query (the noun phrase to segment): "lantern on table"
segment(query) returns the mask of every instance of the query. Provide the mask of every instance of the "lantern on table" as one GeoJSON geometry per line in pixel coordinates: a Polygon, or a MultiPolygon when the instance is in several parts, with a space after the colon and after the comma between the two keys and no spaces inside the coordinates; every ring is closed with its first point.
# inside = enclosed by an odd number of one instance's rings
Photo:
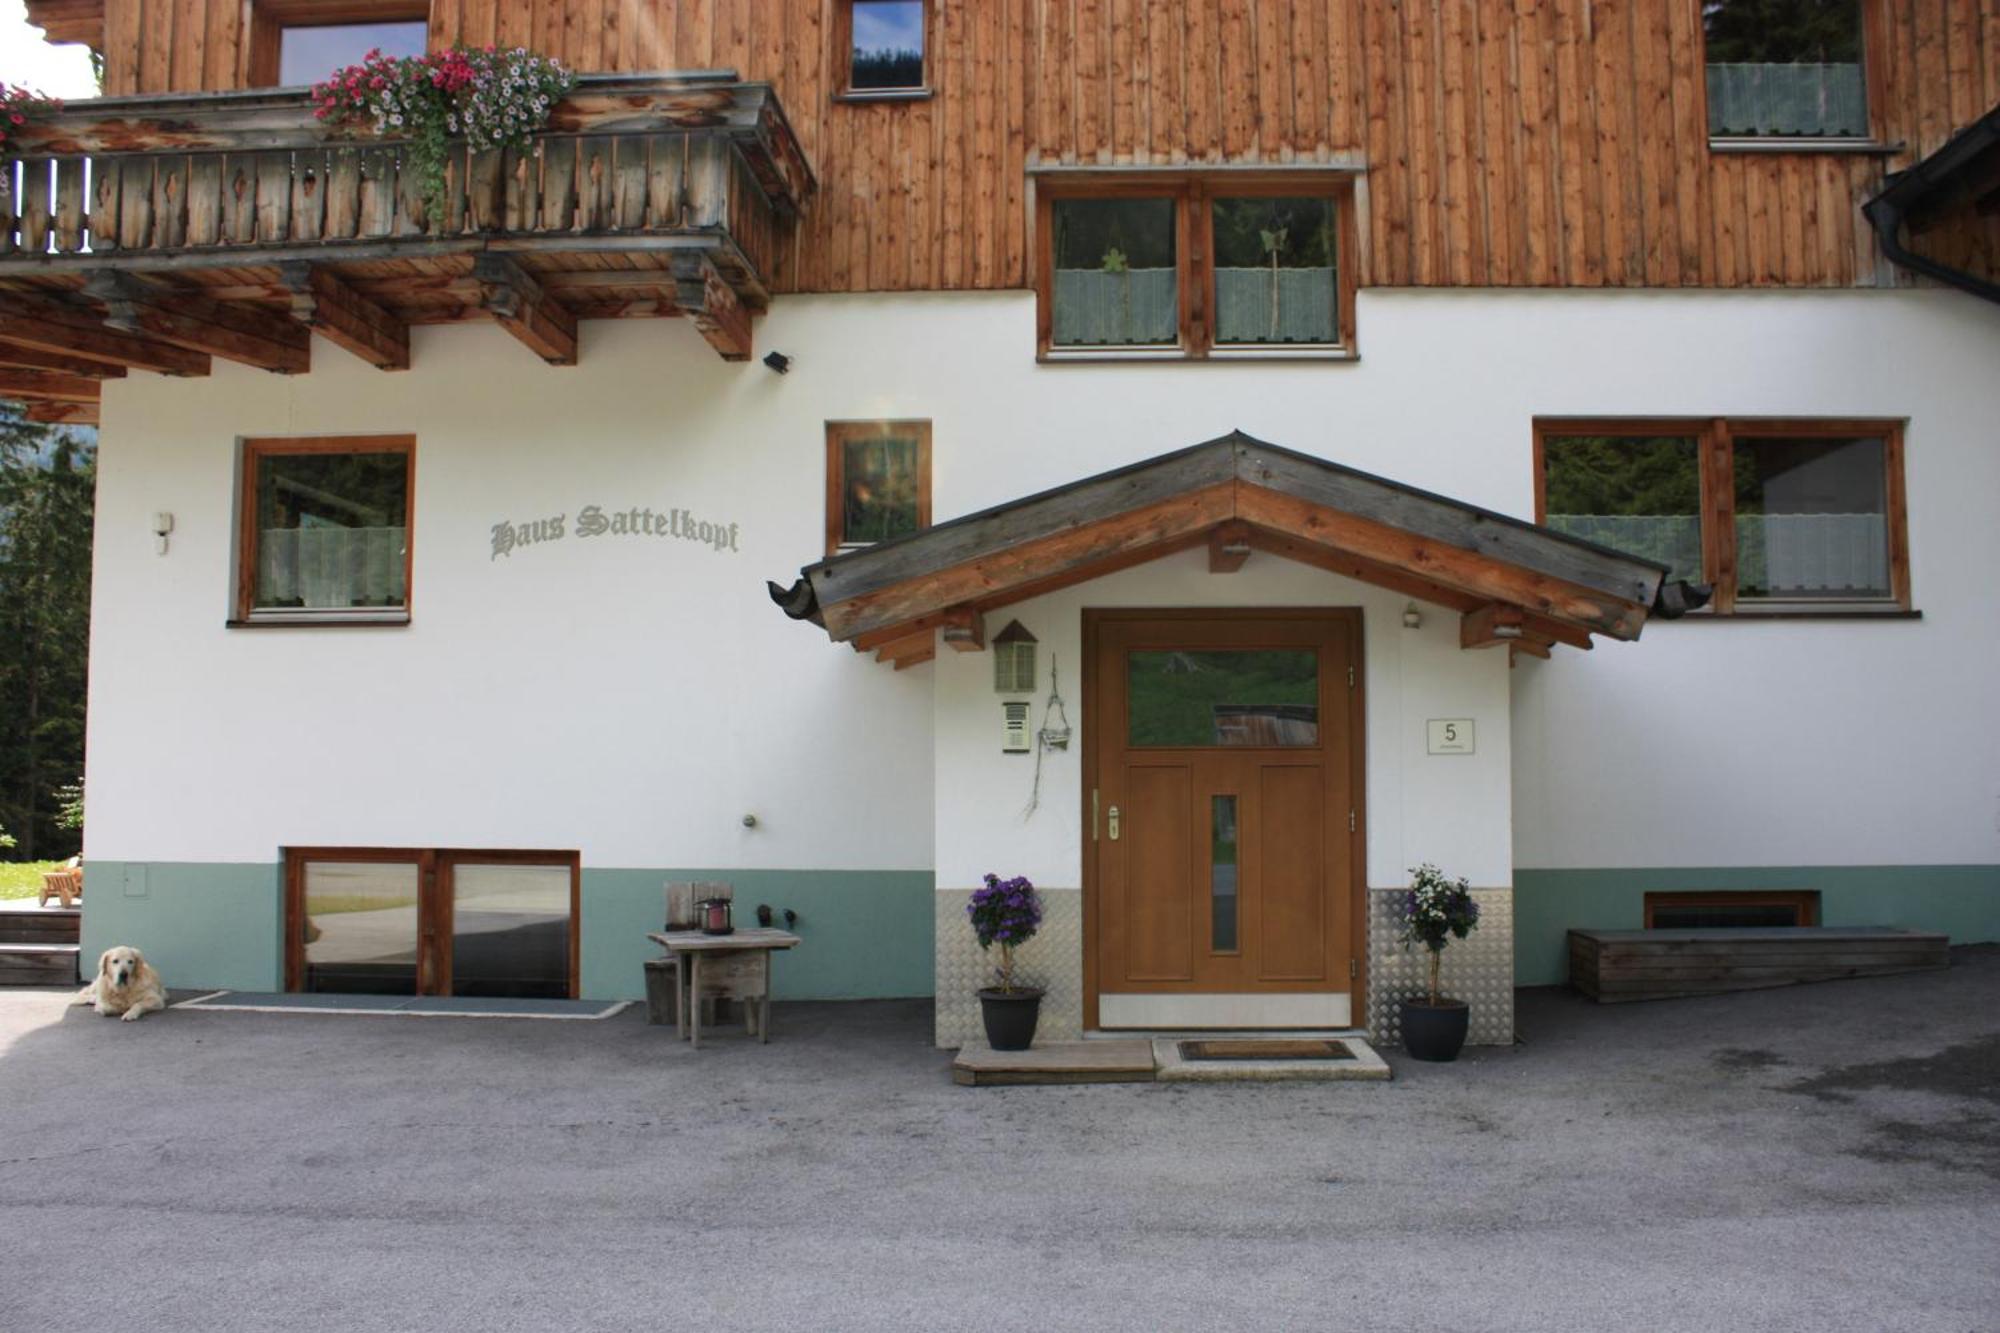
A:
{"type": "Polygon", "coordinates": [[[708,935],[727,935],[733,933],[732,902],[729,897],[711,897],[700,900],[697,904],[701,932],[708,935]]]}

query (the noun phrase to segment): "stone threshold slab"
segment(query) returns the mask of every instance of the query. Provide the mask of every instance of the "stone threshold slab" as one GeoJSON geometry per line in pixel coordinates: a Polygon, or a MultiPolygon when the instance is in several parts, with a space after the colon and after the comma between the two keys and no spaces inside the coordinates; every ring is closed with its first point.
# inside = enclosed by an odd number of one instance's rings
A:
{"type": "Polygon", "coordinates": [[[1336,1039],[1348,1049],[1348,1059],[1282,1059],[1195,1060],[1183,1057],[1179,1041],[1193,1038],[1093,1038],[1076,1041],[1040,1043],[1025,1051],[1003,1052],[978,1044],[962,1048],[951,1065],[954,1082],[966,1086],[991,1086],[1146,1082],[1307,1081],[1383,1081],[1392,1077],[1389,1067],[1364,1039],[1343,1034],[1336,1039]]]}

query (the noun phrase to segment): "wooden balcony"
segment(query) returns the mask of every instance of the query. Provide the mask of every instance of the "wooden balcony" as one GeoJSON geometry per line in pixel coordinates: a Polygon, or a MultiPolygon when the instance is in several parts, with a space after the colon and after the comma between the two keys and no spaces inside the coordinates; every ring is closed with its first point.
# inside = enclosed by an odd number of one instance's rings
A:
{"type": "Polygon", "coordinates": [[[409,367],[408,325],[494,318],[550,364],[574,363],[578,319],[687,315],[725,359],[750,357],[750,316],[768,305],[771,273],[816,182],[770,86],[719,73],[584,77],[528,151],[453,151],[443,200],[433,207],[398,141],[327,132],[301,89],[75,102],[22,136],[20,159],[0,174],[0,398],[22,398],[41,420],[95,420],[95,381],[133,368],[201,375],[214,355],[286,374],[307,371],[313,330],[386,370],[409,367]]]}

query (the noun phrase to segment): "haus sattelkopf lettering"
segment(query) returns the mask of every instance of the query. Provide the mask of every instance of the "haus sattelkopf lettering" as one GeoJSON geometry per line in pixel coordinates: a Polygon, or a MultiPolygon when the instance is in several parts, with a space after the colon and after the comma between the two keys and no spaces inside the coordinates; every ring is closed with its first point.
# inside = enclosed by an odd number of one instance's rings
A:
{"type": "Polygon", "coordinates": [[[799,943],[773,972],[778,999],[935,996],[938,1044],[974,1043],[993,965],[966,920],[985,876],[1033,881],[1045,915],[1015,974],[1046,991],[1039,1032],[1353,1030],[1395,1040],[1399,1001],[1427,985],[1394,920],[1418,865],[1469,881],[1480,929],[1443,964],[1479,1043],[1512,1040],[1514,987],[1570,980],[1572,932],[1751,925],[1924,928],[1963,943],[2000,939],[2000,628],[1992,588],[2000,475],[2000,27],[1981,0],[1195,0],[592,0],[28,0],[33,23],[102,55],[101,98],[23,104],[0,194],[0,392],[34,420],[98,428],[83,952],[132,944],[177,987],[614,999],[641,995],[669,884],[733,884],[737,916],[789,910],[799,943]],[[491,102],[384,101],[413,63],[490,73],[491,102]],[[1430,745],[1439,718],[1478,744],[1430,745]]]}

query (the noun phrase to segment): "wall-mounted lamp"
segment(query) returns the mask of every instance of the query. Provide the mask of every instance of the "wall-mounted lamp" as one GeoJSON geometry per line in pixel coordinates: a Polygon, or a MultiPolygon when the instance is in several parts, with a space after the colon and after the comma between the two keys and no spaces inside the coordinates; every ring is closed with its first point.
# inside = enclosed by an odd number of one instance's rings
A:
{"type": "Polygon", "coordinates": [[[1407,629],[1418,629],[1422,623],[1422,615],[1416,603],[1412,601],[1407,604],[1402,614],[1402,624],[1407,629]]]}
{"type": "Polygon", "coordinates": [[[792,359],[779,351],[771,351],[763,359],[764,364],[773,371],[781,375],[788,372],[792,359]]]}
{"type": "Polygon", "coordinates": [[[168,536],[173,531],[174,521],[172,513],[164,511],[154,512],[152,523],[152,531],[156,539],[156,553],[163,555],[168,552],[168,536]]]}

